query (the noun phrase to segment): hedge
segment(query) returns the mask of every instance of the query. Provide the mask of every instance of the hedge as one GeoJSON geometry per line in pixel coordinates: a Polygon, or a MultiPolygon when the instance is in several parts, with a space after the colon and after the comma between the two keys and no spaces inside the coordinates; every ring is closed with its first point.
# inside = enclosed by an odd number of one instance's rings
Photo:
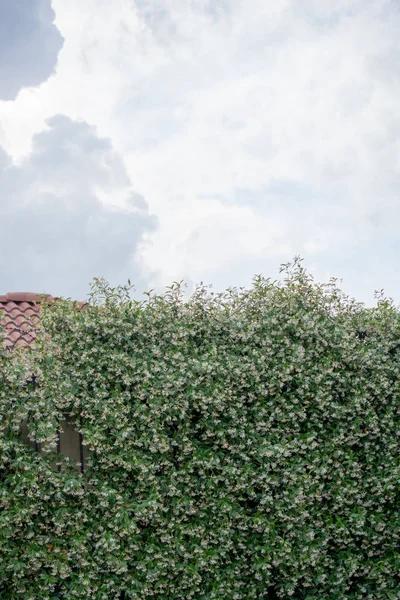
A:
{"type": "Polygon", "coordinates": [[[301,600],[400,599],[399,454],[400,312],[391,299],[380,298],[371,309],[342,293],[334,279],[318,285],[297,258],[280,268],[285,278],[277,282],[256,275],[250,289],[230,288],[219,295],[200,285],[186,302],[182,282],[171,285],[163,296],[149,292],[145,301],[132,300],[130,284],[112,289],[102,278],[94,281],[89,304],[82,310],[66,298],[43,308],[42,335],[33,354],[0,352],[1,447],[0,504],[0,598],[47,599],[55,598],[224,600],[293,598],[301,600]],[[18,438],[22,421],[29,420],[30,435],[50,451],[58,423],[65,415],[72,416],[91,455],[84,475],[61,456],[56,470],[54,454],[39,455],[18,438]],[[25,382],[33,368],[40,384],[33,393],[28,391],[25,382]]]}

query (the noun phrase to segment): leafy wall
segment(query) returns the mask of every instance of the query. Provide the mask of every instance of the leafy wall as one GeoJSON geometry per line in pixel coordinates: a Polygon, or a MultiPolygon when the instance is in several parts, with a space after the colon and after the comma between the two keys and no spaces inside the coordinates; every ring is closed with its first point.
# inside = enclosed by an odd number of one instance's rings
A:
{"type": "Polygon", "coordinates": [[[284,281],[274,282],[255,276],[251,290],[233,289],[217,295],[200,286],[185,304],[181,284],[174,284],[164,296],[150,295],[143,304],[130,300],[129,287],[111,288],[97,279],[89,308],[78,311],[68,300],[55,303],[46,309],[42,321],[46,334],[32,356],[1,354],[0,397],[4,425],[0,443],[0,598],[46,599],[53,598],[224,600],[290,598],[306,600],[400,599],[399,506],[400,316],[392,301],[382,299],[370,310],[341,293],[334,280],[319,286],[297,260],[283,267],[284,281]],[[82,433],[90,455],[84,476],[62,456],[54,470],[55,455],[39,455],[17,438],[21,421],[28,419],[31,437],[53,448],[57,423],[68,414],[82,433]],[[23,381],[33,365],[41,385],[32,394],[27,393],[23,381]]]}

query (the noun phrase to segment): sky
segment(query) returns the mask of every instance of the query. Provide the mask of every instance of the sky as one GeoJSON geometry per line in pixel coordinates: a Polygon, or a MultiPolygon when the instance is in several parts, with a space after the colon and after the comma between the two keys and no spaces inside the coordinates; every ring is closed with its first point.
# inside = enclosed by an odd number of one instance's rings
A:
{"type": "Polygon", "coordinates": [[[300,255],[306,268],[319,283],[337,277],[344,292],[373,307],[375,289],[400,303],[400,280],[397,269],[400,252],[400,2],[389,0],[161,0],[0,0],[0,292],[29,291],[85,299],[93,277],[104,277],[113,285],[134,282],[138,296],[151,289],[161,293],[174,281],[185,281],[188,295],[201,281],[217,292],[236,286],[250,287],[256,273],[279,280],[279,266],[300,255]]]}

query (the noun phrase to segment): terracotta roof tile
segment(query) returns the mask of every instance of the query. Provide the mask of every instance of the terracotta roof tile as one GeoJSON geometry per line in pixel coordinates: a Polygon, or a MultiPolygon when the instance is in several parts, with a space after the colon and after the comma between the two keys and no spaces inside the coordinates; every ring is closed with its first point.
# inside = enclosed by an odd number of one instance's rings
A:
{"type": "MultiPolygon", "coordinates": [[[[44,296],[44,301],[51,302],[59,299],[48,294],[39,294],[27,292],[14,292],[0,295],[0,325],[4,332],[4,342],[6,346],[10,351],[17,346],[21,346],[29,348],[33,347],[36,337],[40,330],[39,327],[41,303],[44,296]]],[[[88,302],[77,302],[77,307],[82,308],[86,306],[88,302]]]]}
{"type": "MultiPolygon", "coordinates": [[[[0,322],[4,331],[4,341],[6,346],[10,351],[16,346],[32,347],[39,331],[38,324],[40,317],[40,304],[43,297],[39,294],[23,292],[15,292],[2,295],[0,295],[0,317],[3,317],[0,322]]],[[[45,300],[49,301],[58,299],[50,295],[45,295],[45,300]]]]}

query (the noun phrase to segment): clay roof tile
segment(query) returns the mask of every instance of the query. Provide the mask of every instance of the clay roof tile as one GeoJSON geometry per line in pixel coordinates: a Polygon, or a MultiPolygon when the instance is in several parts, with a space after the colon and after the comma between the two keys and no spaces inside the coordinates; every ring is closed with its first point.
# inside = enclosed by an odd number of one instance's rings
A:
{"type": "MultiPolygon", "coordinates": [[[[9,350],[17,346],[23,346],[29,348],[33,347],[36,337],[40,330],[39,327],[41,304],[42,300],[50,303],[59,299],[48,294],[39,294],[28,292],[12,292],[6,294],[0,295],[0,326],[2,327],[4,336],[4,343],[9,350]]],[[[86,306],[88,302],[77,302],[76,306],[80,309],[86,306]]]]}
{"type": "MultiPolygon", "coordinates": [[[[28,292],[12,292],[0,296],[0,317],[4,317],[0,321],[4,331],[4,343],[9,350],[16,346],[33,347],[36,336],[39,331],[38,324],[40,317],[40,304],[42,300],[42,295],[28,292]]],[[[44,297],[45,301],[50,301],[58,299],[50,295],[46,294],[44,297]]]]}

